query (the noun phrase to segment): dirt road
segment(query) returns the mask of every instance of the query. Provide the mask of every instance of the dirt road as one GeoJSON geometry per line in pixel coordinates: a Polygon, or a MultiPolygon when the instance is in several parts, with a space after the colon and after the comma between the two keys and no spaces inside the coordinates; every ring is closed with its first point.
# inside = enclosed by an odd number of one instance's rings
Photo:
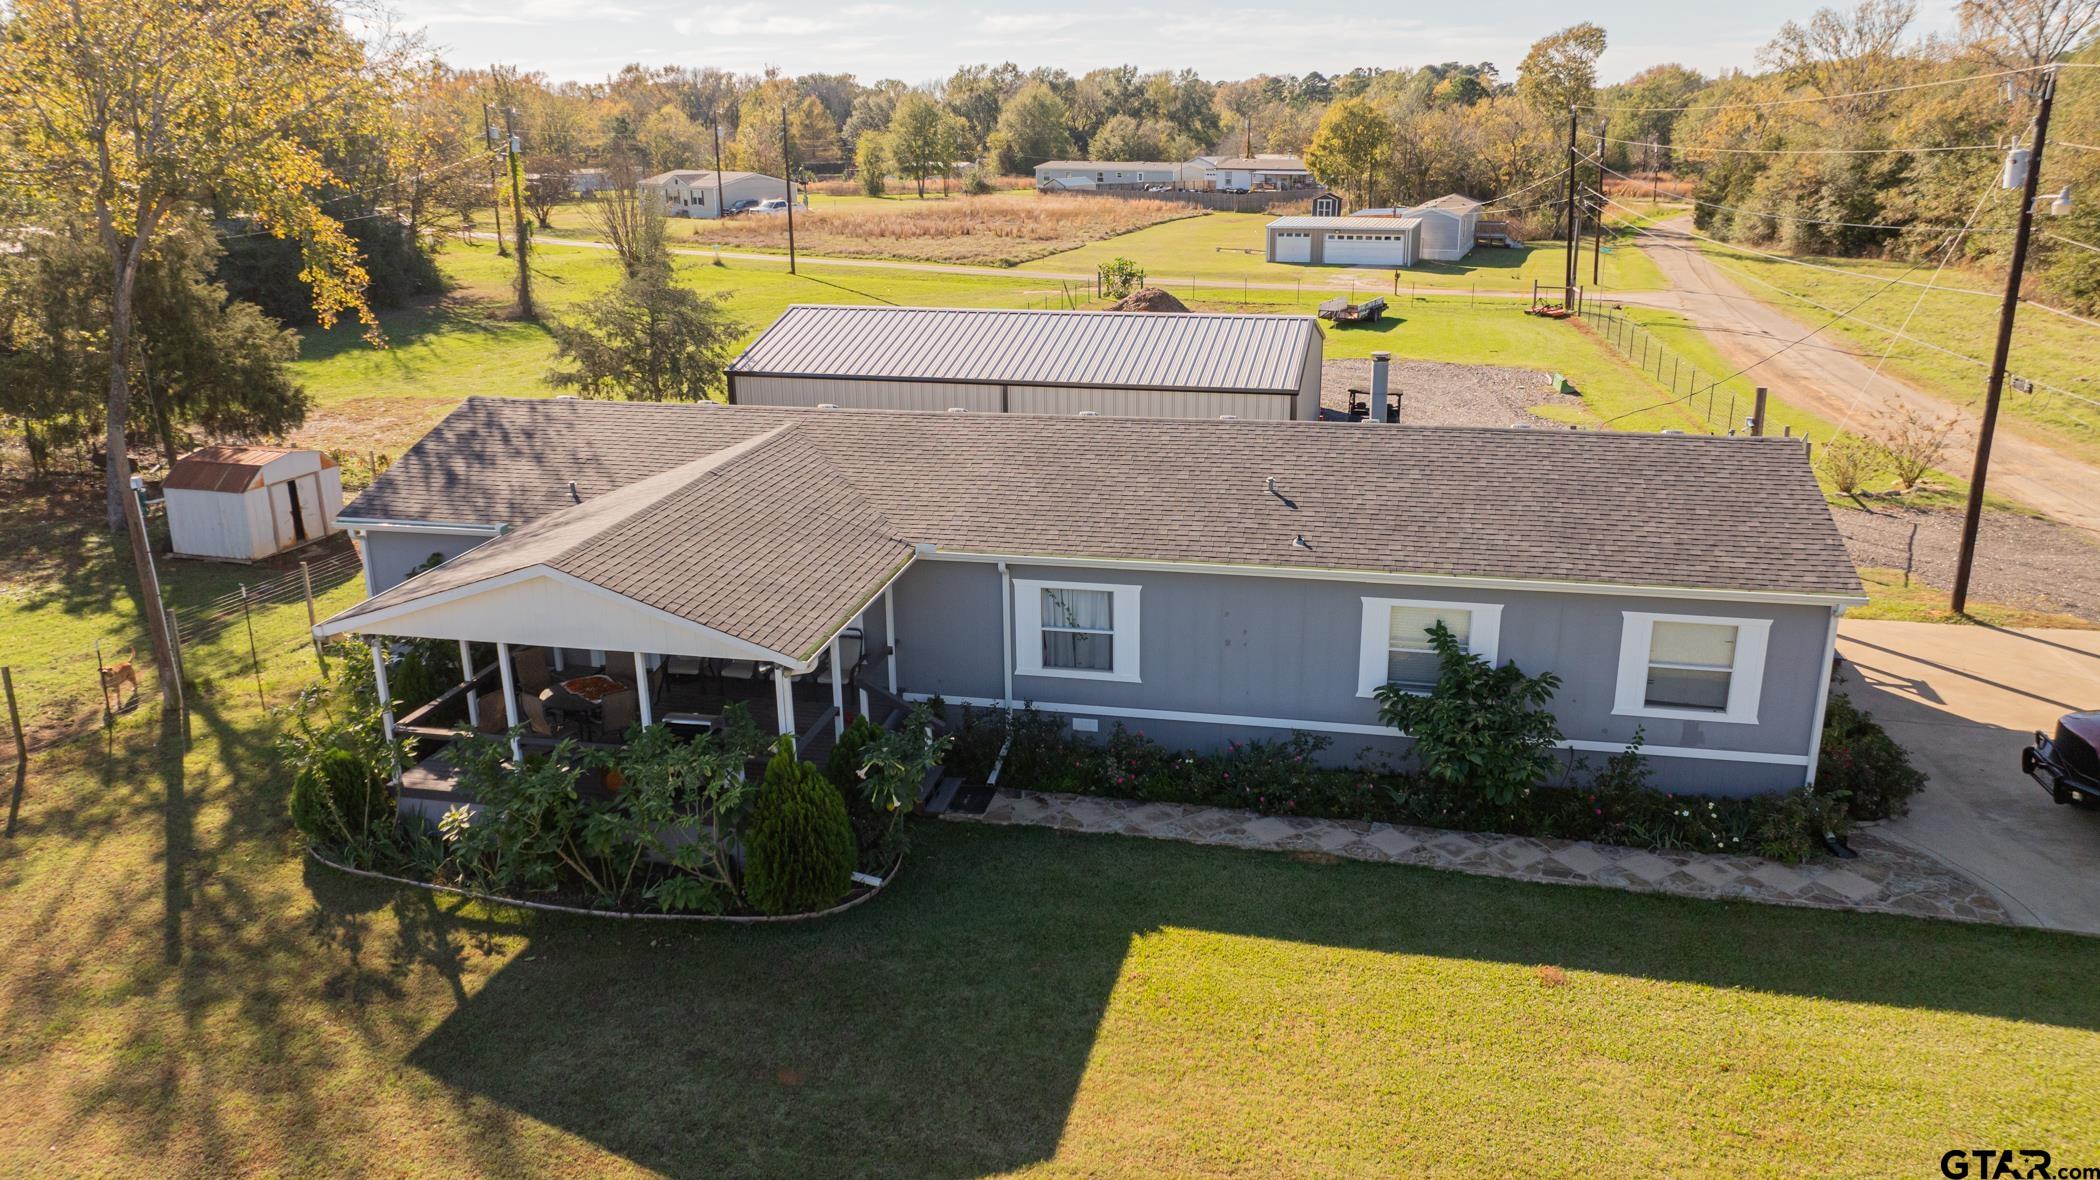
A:
{"type": "MultiPolygon", "coordinates": [[[[1675,289],[1664,299],[1629,293],[1625,301],[1673,308],[1706,333],[1723,356],[1739,368],[1763,360],[1754,371],[1757,383],[1769,386],[1780,397],[1836,421],[1871,422],[1874,409],[1902,398],[1929,412],[1944,413],[1949,404],[1873,368],[1878,356],[1864,354],[1840,338],[1816,335],[1775,356],[1770,356],[1814,328],[1757,298],[1701,253],[1684,217],[1650,226],[1639,241],[1675,289]]],[[[2073,459],[2016,432],[2001,418],[1993,448],[1989,489],[2069,524],[2100,533],[2100,467],[2073,459]]],[[[1950,445],[1946,468],[1965,475],[1973,465],[1974,418],[1950,445]]]]}

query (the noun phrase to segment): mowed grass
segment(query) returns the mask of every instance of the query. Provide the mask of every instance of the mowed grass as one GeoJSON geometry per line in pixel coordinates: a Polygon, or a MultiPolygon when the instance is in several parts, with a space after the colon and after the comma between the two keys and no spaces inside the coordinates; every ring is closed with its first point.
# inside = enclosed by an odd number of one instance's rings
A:
{"type": "MultiPolygon", "coordinates": [[[[1034,269],[1091,273],[1096,267],[1120,256],[1137,262],[1153,281],[1173,285],[1198,282],[1287,284],[1359,279],[1370,289],[1392,292],[1394,269],[1298,265],[1265,262],[1266,226],[1271,216],[1220,212],[1153,226],[1030,263],[1034,269]]],[[[1557,286],[1563,281],[1566,253],[1561,243],[1541,241],[1521,248],[1478,247],[1462,262],[1428,262],[1398,270],[1399,290],[1446,290],[1529,295],[1534,282],[1557,286]]],[[[1602,287],[1611,290],[1648,290],[1665,286],[1659,270],[1639,250],[1610,247],[1603,258],[1602,287]]],[[[1586,242],[1578,281],[1588,285],[1592,259],[1586,242]]]]}
{"type": "Polygon", "coordinates": [[[2061,1160],[2100,1158],[2084,1080],[2100,1069],[2100,1010],[2089,992],[2100,943],[2042,932],[1640,895],[1114,837],[915,821],[904,872],[890,892],[836,921],[776,929],[595,921],[496,910],[337,875],[302,858],[283,821],[285,785],[269,754],[274,724],[229,680],[198,690],[188,756],[147,710],[35,762],[15,834],[0,849],[0,1169],[8,1174],[831,1175],[1481,1174],[1520,1161],[1527,1174],[1924,1174],[1960,1142],[2044,1145],[2061,1160]]]}
{"type": "MultiPolygon", "coordinates": [[[[1906,263],[1816,257],[1811,260],[1821,271],[1702,242],[1700,249],[1753,293],[1798,316],[1807,327],[1826,323],[1837,310],[1851,313],[1823,330],[1855,347],[1871,365],[1887,353],[1886,372],[1973,414],[1980,406],[1997,329],[2002,277],[1950,267],[1929,291],[1888,280],[1922,283],[1933,279],[1933,264],[1913,269],[1906,263]],[[1917,340],[1892,339],[1896,328],[1917,340]]],[[[2007,385],[2000,407],[2006,427],[2076,458],[2100,463],[2100,378],[2091,361],[2100,346],[2100,327],[2067,320],[2032,306],[2022,306],[2016,321],[2008,371],[2058,388],[2022,393],[2007,385]]]]}

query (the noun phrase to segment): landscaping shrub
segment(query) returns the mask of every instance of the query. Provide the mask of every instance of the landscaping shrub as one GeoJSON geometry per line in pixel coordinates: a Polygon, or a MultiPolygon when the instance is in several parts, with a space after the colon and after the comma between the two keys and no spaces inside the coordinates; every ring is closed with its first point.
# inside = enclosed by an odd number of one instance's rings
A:
{"type": "Polygon", "coordinates": [[[889,817],[879,814],[866,796],[861,776],[863,754],[867,747],[882,737],[882,730],[863,715],[855,717],[837,741],[825,765],[825,775],[839,793],[853,833],[861,867],[869,868],[889,824],[889,817]]]}
{"type": "Polygon", "coordinates": [[[331,848],[361,842],[375,826],[389,824],[394,805],[383,777],[351,750],[339,748],[323,751],[294,774],[289,807],[294,826],[312,841],[331,848]]]}
{"type": "Polygon", "coordinates": [[[872,837],[861,844],[863,870],[882,873],[894,864],[903,851],[904,820],[917,803],[918,792],[937,766],[942,766],[954,740],[946,735],[935,735],[936,718],[933,709],[924,702],[914,705],[898,728],[885,732],[875,729],[873,739],[862,747],[859,760],[857,800],[873,818],[872,837]]]}
{"type": "Polygon", "coordinates": [[[783,739],[773,759],[769,762],[744,835],[746,897],[755,908],[769,915],[822,910],[839,900],[850,889],[856,858],[855,841],[840,794],[818,767],[797,759],[791,739],[783,739]]]}
{"type": "Polygon", "coordinates": [[[1819,791],[1843,799],[1851,819],[1870,820],[1899,816],[1907,812],[1909,799],[1924,787],[1928,777],[1911,763],[1906,751],[1867,713],[1860,710],[1842,693],[1833,693],[1829,699],[1820,747],[1817,780],[1819,791]]]}
{"type": "Polygon", "coordinates": [[[1498,667],[1464,649],[1440,620],[1427,633],[1441,663],[1435,688],[1426,694],[1386,683],[1375,690],[1381,719],[1414,739],[1413,752],[1428,779],[1465,785],[1492,804],[1509,805],[1524,791],[1544,782],[1553,769],[1556,744],[1562,736],[1548,705],[1560,683],[1552,672],[1527,677],[1512,660],[1498,667]]]}

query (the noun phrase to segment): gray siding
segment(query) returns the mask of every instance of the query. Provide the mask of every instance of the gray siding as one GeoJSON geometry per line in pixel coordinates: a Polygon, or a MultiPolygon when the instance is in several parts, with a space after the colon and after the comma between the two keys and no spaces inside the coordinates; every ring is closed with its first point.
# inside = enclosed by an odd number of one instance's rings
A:
{"type": "MultiPolygon", "coordinates": [[[[1553,706],[1570,740],[1625,743],[1640,729],[1647,745],[1805,756],[1824,665],[1829,611],[1824,607],[1727,603],[1590,594],[1432,589],[1333,581],[1015,565],[1012,576],[1141,586],[1140,683],[1016,675],[1016,699],[1076,706],[1071,715],[1086,718],[1086,706],[1347,725],[1378,725],[1376,701],[1356,696],[1363,596],[1476,602],[1502,605],[1499,656],[1532,672],[1555,671],[1564,681],[1553,706]],[[1759,720],[1754,726],[1615,716],[1613,710],[1622,619],[1625,610],[1772,619],[1759,720]]],[[[1003,693],[999,571],[989,563],[930,561],[909,570],[896,587],[901,686],[906,692],[996,700],[1003,693]]],[[[1653,782],[1668,789],[1731,794],[1799,786],[1806,771],[1800,765],[1656,757],[1653,782]]],[[[1202,748],[1233,738],[1276,738],[1287,728],[1102,715],[1097,715],[1103,733],[1119,721],[1160,740],[1202,748]]],[[[1344,761],[1365,748],[1401,754],[1405,739],[1336,733],[1333,753],[1344,761]]]]}
{"type": "Polygon", "coordinates": [[[411,533],[389,530],[368,532],[363,536],[364,556],[369,580],[368,595],[376,595],[407,580],[410,571],[426,563],[434,553],[448,560],[490,539],[485,536],[432,533],[411,533]]]}

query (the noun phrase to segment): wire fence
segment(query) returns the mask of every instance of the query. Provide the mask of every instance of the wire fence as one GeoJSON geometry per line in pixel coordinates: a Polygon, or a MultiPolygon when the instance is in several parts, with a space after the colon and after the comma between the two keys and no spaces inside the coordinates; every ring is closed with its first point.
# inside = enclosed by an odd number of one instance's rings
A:
{"type": "MultiPolygon", "coordinates": [[[[229,693],[251,694],[262,705],[272,704],[268,683],[292,676],[303,682],[323,653],[311,634],[312,623],[324,612],[318,601],[361,577],[361,565],[354,550],[327,555],[200,602],[173,606],[166,610],[182,680],[185,709],[229,693]]],[[[29,755],[76,739],[160,698],[162,687],[143,620],[133,627],[106,631],[58,653],[27,660],[0,649],[0,688],[6,710],[0,717],[0,749],[22,769],[29,755]]],[[[280,682],[275,703],[284,703],[290,692],[280,682]]]]}
{"type": "Polygon", "coordinates": [[[1589,302],[1579,302],[1577,315],[1636,368],[1670,391],[1670,401],[1656,404],[1655,410],[1681,405],[1687,417],[1712,434],[1734,433],[1742,427],[1753,403],[1725,384],[1725,379],[1709,374],[1667,346],[1659,337],[1624,311],[1589,302]]]}

